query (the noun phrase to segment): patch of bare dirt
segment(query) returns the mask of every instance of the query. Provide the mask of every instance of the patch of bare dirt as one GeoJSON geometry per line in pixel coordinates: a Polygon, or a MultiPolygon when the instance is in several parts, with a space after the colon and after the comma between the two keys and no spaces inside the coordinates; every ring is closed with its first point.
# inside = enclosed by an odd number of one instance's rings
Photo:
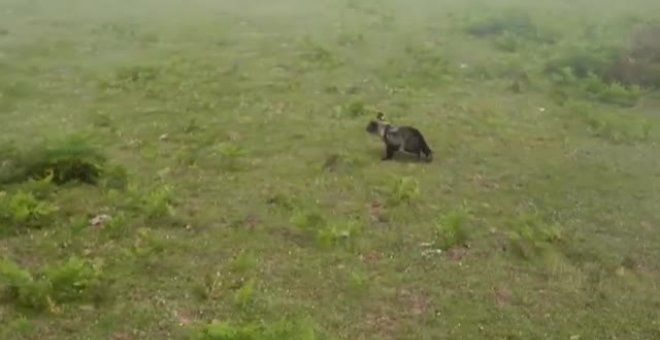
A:
{"type": "Polygon", "coordinates": [[[512,294],[510,290],[508,288],[504,287],[497,287],[493,289],[494,298],[498,306],[504,306],[509,304],[512,298],[512,294]]]}

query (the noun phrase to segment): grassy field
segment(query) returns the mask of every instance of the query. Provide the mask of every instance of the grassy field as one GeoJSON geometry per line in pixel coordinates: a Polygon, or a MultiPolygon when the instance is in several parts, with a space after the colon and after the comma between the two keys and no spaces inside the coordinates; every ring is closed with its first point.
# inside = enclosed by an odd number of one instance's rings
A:
{"type": "Polygon", "coordinates": [[[652,0],[494,1],[432,0],[246,0],[242,1],[176,0],[0,0],[0,339],[660,339],[660,114],[660,66],[639,86],[610,81],[601,75],[615,53],[629,49],[637,28],[658,18],[660,2],[652,0]],[[383,144],[364,129],[380,110],[394,123],[420,127],[435,154],[430,164],[405,155],[383,163],[383,144]]]}

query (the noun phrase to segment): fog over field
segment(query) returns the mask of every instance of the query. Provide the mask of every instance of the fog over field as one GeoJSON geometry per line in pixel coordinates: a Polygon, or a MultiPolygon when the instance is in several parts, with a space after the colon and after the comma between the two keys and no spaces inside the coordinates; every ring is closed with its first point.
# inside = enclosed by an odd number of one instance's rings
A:
{"type": "Polygon", "coordinates": [[[660,338],[660,0],[571,0],[405,0],[0,0],[0,339],[242,339],[480,339],[645,340],[660,338]]]}

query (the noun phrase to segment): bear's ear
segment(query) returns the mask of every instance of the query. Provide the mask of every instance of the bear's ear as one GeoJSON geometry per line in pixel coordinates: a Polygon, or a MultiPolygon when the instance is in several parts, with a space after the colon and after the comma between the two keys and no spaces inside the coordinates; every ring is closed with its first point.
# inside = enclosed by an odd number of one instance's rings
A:
{"type": "Polygon", "coordinates": [[[382,112],[378,112],[376,118],[378,119],[376,120],[383,121],[385,120],[385,117],[383,113],[382,112]]]}

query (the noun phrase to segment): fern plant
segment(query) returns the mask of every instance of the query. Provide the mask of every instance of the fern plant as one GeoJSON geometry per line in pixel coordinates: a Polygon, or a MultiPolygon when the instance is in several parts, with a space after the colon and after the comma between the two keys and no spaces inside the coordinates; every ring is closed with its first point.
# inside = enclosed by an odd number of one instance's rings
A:
{"type": "Polygon", "coordinates": [[[173,217],[176,215],[176,211],[174,207],[174,191],[172,185],[162,185],[143,196],[141,202],[142,209],[148,217],[153,219],[160,218],[173,217]]]}
{"type": "Polygon", "coordinates": [[[28,228],[41,228],[51,223],[54,214],[60,210],[56,205],[37,198],[30,192],[23,191],[19,191],[11,195],[4,193],[0,193],[0,233],[5,232],[16,231],[28,228]]]}
{"type": "Polygon", "coordinates": [[[468,212],[464,209],[458,209],[450,212],[442,217],[436,227],[436,246],[443,250],[447,250],[454,247],[466,245],[468,240],[468,233],[466,229],[466,225],[468,218],[468,212]]]}
{"type": "Polygon", "coordinates": [[[392,185],[390,186],[387,200],[390,205],[395,205],[406,204],[410,203],[420,195],[419,182],[415,178],[411,177],[401,177],[394,181],[392,185]]]}
{"type": "Polygon", "coordinates": [[[100,302],[105,296],[105,288],[107,288],[107,278],[103,275],[102,268],[99,264],[73,256],[66,261],[41,268],[35,275],[31,273],[14,262],[7,259],[0,260],[0,288],[4,289],[6,299],[18,306],[40,311],[48,310],[55,311],[58,304],[81,302],[100,302]]]}

